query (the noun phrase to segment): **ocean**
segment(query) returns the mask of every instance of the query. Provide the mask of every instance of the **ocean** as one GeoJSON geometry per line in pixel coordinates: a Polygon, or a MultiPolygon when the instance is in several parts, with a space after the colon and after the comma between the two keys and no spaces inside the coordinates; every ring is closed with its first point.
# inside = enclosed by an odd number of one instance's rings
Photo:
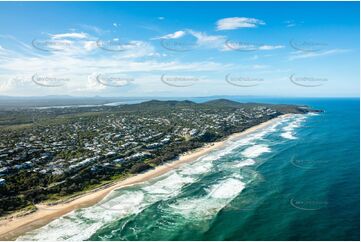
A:
{"type": "MultiPolygon", "coordinates": [[[[359,204],[360,200],[360,126],[359,99],[264,99],[254,100],[254,102],[304,104],[325,111],[319,114],[293,115],[282,119],[265,128],[237,140],[228,142],[226,147],[209,153],[190,164],[186,164],[161,176],[142,184],[117,190],[108,195],[103,201],[91,207],[76,210],[18,238],[20,240],[359,240],[360,218],[359,204]]],[[[232,98],[237,101],[245,101],[240,98],[232,98]]]]}

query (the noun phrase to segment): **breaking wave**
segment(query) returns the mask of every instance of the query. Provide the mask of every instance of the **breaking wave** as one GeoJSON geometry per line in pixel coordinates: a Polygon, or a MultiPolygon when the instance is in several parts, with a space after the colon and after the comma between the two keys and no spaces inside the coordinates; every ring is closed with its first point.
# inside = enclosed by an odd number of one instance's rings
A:
{"type": "Polygon", "coordinates": [[[286,139],[293,140],[298,138],[295,136],[295,132],[294,132],[296,128],[300,127],[300,126],[305,120],[307,116],[305,115],[294,115],[294,119],[286,126],[282,128],[283,133],[281,133],[281,137],[285,138],[286,139]]]}
{"type": "MultiPolygon", "coordinates": [[[[162,201],[166,202],[169,214],[178,214],[188,219],[197,220],[212,217],[239,195],[248,183],[240,174],[240,170],[247,166],[255,165],[262,154],[271,152],[271,148],[266,144],[256,143],[265,139],[265,136],[278,130],[278,126],[291,120],[283,117],[277,122],[265,128],[234,141],[227,141],[225,148],[215,150],[191,163],[185,165],[157,178],[136,186],[115,190],[99,203],[91,207],[76,210],[53,221],[43,227],[25,234],[17,239],[20,240],[87,240],[100,229],[109,224],[132,215],[140,214],[155,203],[162,201]],[[206,180],[202,196],[181,196],[186,186],[198,185],[202,178],[208,175],[220,174],[219,171],[225,172],[220,180],[206,180]],[[228,159],[232,154],[236,157],[233,161],[228,159]]],[[[299,125],[302,119],[298,118],[282,129],[285,133],[290,132],[299,125]]]]}
{"type": "Polygon", "coordinates": [[[254,145],[246,149],[242,152],[242,155],[248,158],[255,158],[261,155],[261,154],[271,152],[271,150],[267,145],[263,144],[256,144],[258,145],[254,145]]]}
{"type": "Polygon", "coordinates": [[[201,197],[195,198],[186,198],[177,200],[175,203],[168,205],[172,210],[170,212],[182,215],[185,218],[191,220],[200,220],[212,218],[215,215],[239,194],[245,188],[245,184],[240,180],[236,178],[230,178],[223,180],[218,183],[211,186],[207,189],[208,191],[207,195],[201,197]]]}

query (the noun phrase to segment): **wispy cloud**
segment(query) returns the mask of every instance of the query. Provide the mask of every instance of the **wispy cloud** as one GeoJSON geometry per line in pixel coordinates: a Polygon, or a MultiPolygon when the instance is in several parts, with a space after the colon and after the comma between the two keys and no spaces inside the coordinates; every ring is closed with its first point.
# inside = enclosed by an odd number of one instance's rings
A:
{"type": "Polygon", "coordinates": [[[183,37],[186,33],[186,32],[182,30],[178,30],[180,31],[177,31],[173,33],[158,37],[154,38],[155,39],[177,39],[183,37]]]}
{"type": "Polygon", "coordinates": [[[80,24],[79,26],[83,29],[84,29],[99,35],[109,32],[109,30],[104,30],[101,28],[96,26],[85,24],[80,24]]]}
{"type": "Polygon", "coordinates": [[[302,25],[304,22],[305,21],[297,21],[297,22],[294,20],[289,20],[282,22],[285,24],[287,28],[289,28],[302,25]]]}
{"type": "Polygon", "coordinates": [[[284,24],[286,24],[286,27],[290,28],[291,27],[295,27],[296,25],[295,21],[291,20],[286,20],[288,21],[284,21],[284,24]]]}
{"type": "Polygon", "coordinates": [[[195,41],[194,45],[201,48],[212,48],[220,50],[225,50],[225,46],[226,36],[218,35],[210,35],[205,32],[197,31],[191,29],[187,29],[185,30],[181,30],[162,36],[153,38],[152,40],[157,40],[162,39],[160,40],[173,39],[179,39],[183,37],[189,36],[193,38],[193,41],[195,41]]]}
{"type": "Polygon", "coordinates": [[[274,45],[262,44],[243,42],[241,41],[227,40],[226,43],[227,50],[244,51],[266,51],[278,49],[281,49],[285,47],[284,45],[274,45]]]}
{"type": "Polygon", "coordinates": [[[197,40],[197,45],[201,47],[211,48],[215,48],[221,50],[225,50],[226,48],[225,44],[226,38],[226,36],[218,35],[209,35],[204,32],[201,32],[192,30],[188,30],[190,34],[196,38],[197,40]]]}
{"type": "Polygon", "coordinates": [[[289,55],[289,60],[293,60],[311,58],[325,56],[333,55],[343,53],[349,52],[349,50],[345,49],[329,49],[331,50],[318,51],[308,52],[302,51],[298,51],[292,52],[290,56],[289,55]]]}
{"type": "Polygon", "coordinates": [[[54,34],[50,34],[51,38],[54,39],[62,39],[66,38],[79,39],[84,39],[88,38],[88,35],[87,34],[83,32],[79,33],[73,32],[74,33],[70,33],[54,34]]]}
{"type": "Polygon", "coordinates": [[[219,30],[231,30],[241,28],[254,28],[260,25],[265,25],[265,22],[261,20],[255,18],[239,17],[233,17],[231,18],[224,18],[217,21],[216,25],[216,29],[219,30]]]}
{"type": "Polygon", "coordinates": [[[259,44],[240,42],[242,41],[232,41],[224,35],[214,35],[206,33],[207,32],[198,31],[190,29],[181,30],[159,37],[154,38],[151,40],[168,39],[179,39],[186,36],[191,36],[196,39],[194,45],[200,48],[215,49],[222,51],[227,51],[236,50],[240,51],[245,50],[272,50],[284,48],[286,46],[280,45],[259,44]]]}
{"type": "Polygon", "coordinates": [[[280,45],[262,45],[257,49],[262,50],[271,50],[284,48],[286,46],[280,45]]]}
{"type": "Polygon", "coordinates": [[[143,41],[129,41],[129,45],[124,45],[124,51],[120,52],[107,52],[98,49],[95,40],[85,40],[79,39],[88,51],[94,51],[96,48],[99,53],[95,55],[85,51],[71,52],[71,54],[65,54],[62,52],[44,52],[37,51],[31,46],[26,46],[32,54],[22,51],[18,52],[14,51],[8,51],[2,46],[0,52],[2,56],[0,60],[0,94],[19,95],[25,95],[30,92],[33,95],[42,95],[44,91],[48,94],[88,95],[100,93],[106,95],[107,93],[116,92],[115,88],[102,86],[94,80],[94,76],[98,73],[129,73],[136,76],[136,84],[143,87],[149,82],[156,84],[158,80],[152,80],[148,77],[152,74],[156,76],[157,73],[179,71],[220,71],[230,67],[225,64],[211,61],[189,61],[185,62],[165,60],[157,53],[152,45],[143,41]],[[39,86],[31,80],[35,74],[42,76],[62,78],[70,79],[63,86],[59,87],[48,88],[39,86]],[[141,80],[147,83],[140,83],[141,80]]]}

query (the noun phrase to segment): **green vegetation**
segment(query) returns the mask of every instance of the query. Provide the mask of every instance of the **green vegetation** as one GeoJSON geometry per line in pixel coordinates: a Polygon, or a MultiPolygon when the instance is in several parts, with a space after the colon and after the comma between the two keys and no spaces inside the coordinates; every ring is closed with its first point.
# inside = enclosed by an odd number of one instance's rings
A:
{"type": "Polygon", "coordinates": [[[199,104],[188,101],[152,101],[136,104],[111,107],[104,106],[98,107],[7,110],[0,112],[0,216],[22,208],[28,208],[41,201],[53,201],[73,196],[87,190],[95,188],[119,179],[151,169],[170,160],[176,159],[182,153],[202,146],[207,143],[222,139],[233,133],[242,131],[250,127],[285,113],[304,113],[310,111],[306,108],[289,105],[273,105],[249,103],[243,104],[226,100],[217,100],[199,104]]]}

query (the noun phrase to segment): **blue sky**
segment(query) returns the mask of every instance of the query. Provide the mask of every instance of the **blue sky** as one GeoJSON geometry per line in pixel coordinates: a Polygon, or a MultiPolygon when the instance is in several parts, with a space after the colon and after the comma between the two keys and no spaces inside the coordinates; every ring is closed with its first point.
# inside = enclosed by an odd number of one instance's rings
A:
{"type": "Polygon", "coordinates": [[[0,95],[23,96],[54,95],[97,96],[189,96],[234,95],[318,97],[331,96],[359,96],[359,67],[360,63],[359,48],[359,2],[112,2],[104,3],[40,2],[14,3],[0,2],[0,95]]]}

